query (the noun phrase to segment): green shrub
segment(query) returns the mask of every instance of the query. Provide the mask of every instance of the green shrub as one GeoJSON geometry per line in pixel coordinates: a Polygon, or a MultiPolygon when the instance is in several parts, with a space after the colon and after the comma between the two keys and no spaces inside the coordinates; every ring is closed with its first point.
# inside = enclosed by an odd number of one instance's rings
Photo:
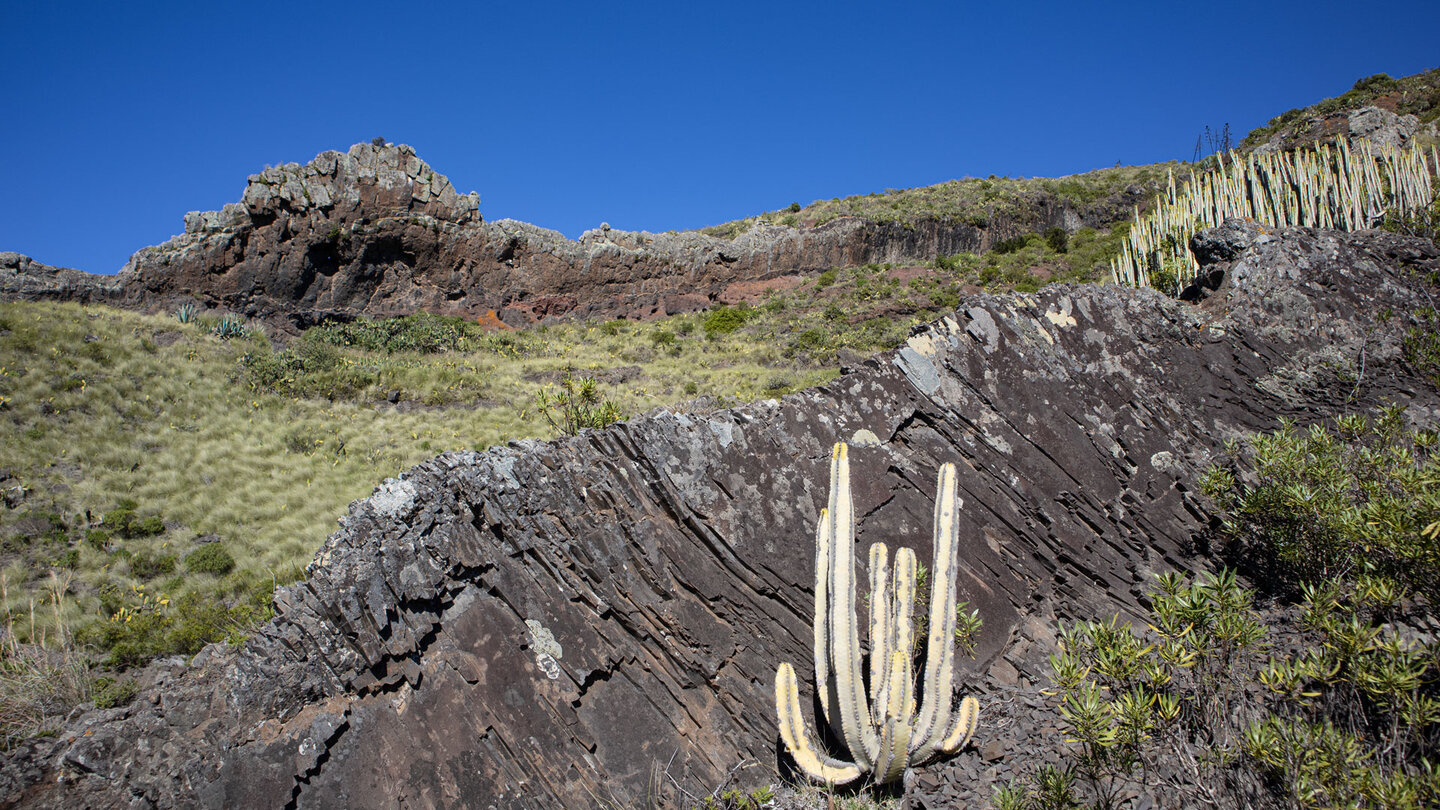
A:
{"type": "Polygon", "coordinates": [[[134,678],[127,678],[120,680],[103,676],[95,679],[92,685],[92,695],[95,706],[100,709],[107,709],[114,708],[128,704],[138,692],[138,684],[134,678]]]}
{"type": "Polygon", "coordinates": [[[305,339],[335,346],[351,347],[388,354],[403,352],[434,353],[453,351],[465,351],[476,347],[479,339],[485,335],[485,330],[478,325],[457,317],[434,315],[423,311],[407,316],[378,320],[362,318],[351,322],[326,324],[306,331],[305,339]]]}
{"type": "Polygon", "coordinates": [[[1229,467],[1213,466],[1202,479],[1202,490],[1227,512],[1224,533],[1228,553],[1245,564],[1255,566],[1266,579],[1294,592],[1300,583],[1356,576],[1363,561],[1377,572],[1434,601],[1440,598],[1440,478],[1440,437],[1432,430],[1406,430],[1401,408],[1391,407],[1372,418],[1361,415],[1339,417],[1332,428],[1316,425],[1302,432],[1293,422],[1284,422],[1279,430],[1250,441],[1248,464],[1257,483],[1244,485],[1239,447],[1233,447],[1229,467]]]}
{"type": "Polygon", "coordinates": [[[566,371],[558,386],[546,386],[537,393],[536,401],[538,409],[549,424],[562,435],[573,435],[586,428],[602,428],[621,419],[618,406],[601,395],[596,379],[588,377],[575,377],[571,371],[566,371]]]}
{"type": "Polygon", "coordinates": [[[832,285],[836,282],[838,275],[837,269],[832,268],[822,272],[817,276],[815,284],[816,289],[823,289],[832,285]]]}
{"type": "Polygon", "coordinates": [[[707,312],[703,322],[703,326],[708,338],[712,337],[729,334],[734,332],[744,325],[751,315],[751,310],[743,304],[735,307],[723,305],[714,308],[707,312]]]}
{"type": "Polygon", "coordinates": [[[109,552],[110,534],[102,529],[88,529],[85,535],[85,543],[94,550],[104,553],[109,552]]]}
{"type": "Polygon", "coordinates": [[[172,555],[151,556],[143,553],[136,553],[131,555],[129,562],[131,574],[137,578],[146,581],[153,579],[159,576],[174,573],[176,566],[176,558],[172,555]]]}
{"type": "Polygon", "coordinates": [[[114,510],[105,513],[102,519],[102,526],[109,533],[127,539],[136,539],[158,535],[164,531],[163,519],[158,515],[142,517],[137,513],[138,503],[130,499],[122,499],[114,510]]]}
{"type": "Polygon", "coordinates": [[[219,543],[207,543],[186,556],[184,561],[186,569],[192,572],[220,576],[230,573],[235,568],[235,561],[232,555],[219,543]]]}

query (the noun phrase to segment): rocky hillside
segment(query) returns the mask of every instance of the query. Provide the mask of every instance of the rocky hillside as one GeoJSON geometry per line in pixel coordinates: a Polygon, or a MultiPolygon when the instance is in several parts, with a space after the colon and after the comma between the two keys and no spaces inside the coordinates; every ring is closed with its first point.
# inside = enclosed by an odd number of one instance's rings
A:
{"type": "Polygon", "coordinates": [[[703,417],[665,411],[562,441],[443,455],[386,484],[353,508],[310,566],[308,580],[276,594],[277,618],[238,648],[214,644],[192,660],[152,666],[132,704],[81,715],[57,736],[26,742],[0,768],[0,800],[28,807],[442,807],[627,806],[706,792],[730,778],[745,786],[774,781],[787,765],[777,754],[771,683],[779,661],[795,663],[808,695],[813,530],[832,442],[851,442],[860,548],[879,538],[927,553],[935,468],[956,460],[964,508],[960,597],[978,608],[986,624],[960,689],[981,695],[981,729],[971,749],[919,772],[909,795],[916,807],[985,800],[1025,762],[1060,744],[1038,690],[1057,618],[1134,614],[1154,572],[1197,567],[1209,520],[1193,482],[1227,440],[1291,417],[1306,421],[1397,401],[1417,424],[1440,422],[1440,398],[1401,357],[1402,337],[1434,291],[1417,271],[1440,272],[1440,253],[1431,241],[1371,232],[1266,231],[1237,223],[1207,235],[1207,270],[1219,289],[1198,307],[1119,287],[1053,285],[1034,295],[975,296],[894,351],[820,388],[703,417]]]}
{"type": "Polygon", "coordinates": [[[1240,150],[1262,152],[1289,149],[1335,138],[1338,134],[1354,138],[1364,137],[1385,145],[1407,146],[1416,138],[1434,140],[1437,136],[1437,122],[1440,118],[1440,67],[1427,72],[1397,79],[1381,74],[1358,80],[1348,92],[1303,108],[1292,109],[1273,118],[1265,126],[1252,130],[1239,145],[1240,150]]]}
{"type": "Polygon", "coordinates": [[[573,241],[558,233],[511,220],[483,221],[475,195],[461,195],[405,145],[358,144],[345,153],[324,152],[306,165],[288,164],[251,176],[240,201],[218,211],[187,214],[184,233],[163,244],[137,251],[117,278],[46,266],[16,253],[0,254],[0,295],[8,299],[100,301],[152,310],[193,302],[299,328],[328,319],[408,314],[417,310],[474,318],[494,316],[512,326],[563,317],[643,318],[698,310],[832,268],[884,262],[929,262],[946,255],[987,250],[1004,240],[1052,227],[1068,231],[1113,223],[1152,195],[1164,172],[1101,174],[1050,189],[1034,182],[1002,181],[976,193],[975,207],[986,216],[958,217],[939,211],[901,219],[864,210],[820,216],[806,225],[761,218],[722,229],[724,235],[696,232],[655,234],[596,229],[573,241]]]}

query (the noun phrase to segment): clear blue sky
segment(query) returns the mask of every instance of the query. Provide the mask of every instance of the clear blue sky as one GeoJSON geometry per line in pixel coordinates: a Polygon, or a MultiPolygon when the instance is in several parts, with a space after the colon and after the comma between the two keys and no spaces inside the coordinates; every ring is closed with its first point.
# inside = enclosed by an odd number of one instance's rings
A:
{"type": "Polygon", "coordinates": [[[705,226],[798,202],[987,175],[1057,176],[1107,166],[1189,157],[1200,130],[1229,123],[1239,136],[1287,109],[1341,93],[1359,77],[1383,71],[1397,77],[1440,65],[1438,2],[1132,3],[711,3],[415,2],[0,2],[5,55],[0,77],[0,248],[95,272],[116,272],[132,252],[183,230],[183,214],[238,200],[250,173],[378,136],[411,145],[462,192],[479,191],[485,217],[521,219],[574,236],[605,221],[618,228],[658,231],[705,226]]]}

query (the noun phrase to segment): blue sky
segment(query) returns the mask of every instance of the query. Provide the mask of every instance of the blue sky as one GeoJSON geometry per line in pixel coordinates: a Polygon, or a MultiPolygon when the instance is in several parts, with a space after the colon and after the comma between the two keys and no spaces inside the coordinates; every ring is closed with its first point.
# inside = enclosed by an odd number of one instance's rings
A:
{"type": "Polygon", "coordinates": [[[183,214],[238,200],[250,173],[378,136],[408,144],[463,192],[476,189],[486,218],[513,217],[574,235],[605,221],[618,228],[658,231],[706,226],[799,202],[984,175],[1055,176],[1101,167],[1189,157],[1199,132],[1229,123],[1239,136],[1283,111],[1341,93],[1359,77],[1384,71],[1396,77],[1440,66],[1440,3],[1399,0],[1379,6],[1333,2],[1237,3],[694,3],[432,2],[44,3],[0,0],[6,55],[0,77],[0,248],[95,272],[116,272],[132,252],[183,230],[183,214]]]}

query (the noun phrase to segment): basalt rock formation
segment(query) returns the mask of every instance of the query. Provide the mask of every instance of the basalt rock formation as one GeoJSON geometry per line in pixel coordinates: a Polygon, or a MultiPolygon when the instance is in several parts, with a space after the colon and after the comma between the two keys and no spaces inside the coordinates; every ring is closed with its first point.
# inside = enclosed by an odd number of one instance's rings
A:
{"type": "Polygon", "coordinates": [[[983,228],[970,224],[929,221],[906,225],[846,217],[811,228],[758,224],[730,240],[692,232],[656,234],[599,228],[573,241],[556,232],[512,220],[483,221],[476,194],[461,195],[407,146],[364,144],[342,153],[326,151],[307,164],[288,163],[251,176],[240,201],[215,212],[192,212],[185,217],[185,233],[136,253],[116,278],[66,271],[63,284],[42,264],[0,263],[0,298],[82,299],[155,310],[191,301],[298,329],[326,319],[402,315],[421,310],[470,318],[493,315],[513,325],[563,317],[648,317],[692,311],[739,299],[769,284],[793,283],[805,274],[874,262],[930,261],[937,255],[979,250],[1024,230],[1097,226],[1128,216],[1131,205],[1147,201],[1147,191],[1137,186],[1113,200],[1100,200],[1079,208],[1041,194],[1008,220],[998,216],[983,228]]]}
{"type": "MultiPolygon", "coordinates": [[[[980,696],[981,722],[973,747],[922,770],[910,788],[917,806],[987,799],[993,786],[1060,736],[1043,732],[1044,715],[1016,710],[1037,696],[1057,618],[1134,615],[1154,572],[1201,565],[1191,554],[1205,539],[1208,518],[1193,483],[1227,438],[1274,427],[1281,416],[1307,421],[1399,401],[1414,422],[1440,422],[1440,397],[1405,364],[1398,345],[1440,268],[1434,243],[1377,232],[1270,231],[1234,222],[1209,238],[1211,292],[1199,306],[1117,286],[1051,286],[1034,295],[974,296],[900,347],[818,389],[707,415],[665,410],[569,439],[442,455],[383,485],[352,508],[309,567],[307,580],[276,592],[276,618],[238,648],[214,644],[190,661],[164,660],[145,671],[139,696],[126,707],[85,712],[56,737],[29,741],[0,765],[0,802],[25,807],[472,807],[639,806],[653,797],[698,795],[730,779],[746,786],[775,780],[788,766],[778,751],[771,687],[777,663],[810,661],[814,526],[825,495],[831,444],[850,442],[860,553],[874,540],[911,547],[928,563],[933,482],[939,464],[955,461],[962,509],[959,592],[986,620],[975,659],[962,665],[959,691],[980,696]]],[[[803,706],[810,706],[809,664],[798,667],[803,706]]]]}

